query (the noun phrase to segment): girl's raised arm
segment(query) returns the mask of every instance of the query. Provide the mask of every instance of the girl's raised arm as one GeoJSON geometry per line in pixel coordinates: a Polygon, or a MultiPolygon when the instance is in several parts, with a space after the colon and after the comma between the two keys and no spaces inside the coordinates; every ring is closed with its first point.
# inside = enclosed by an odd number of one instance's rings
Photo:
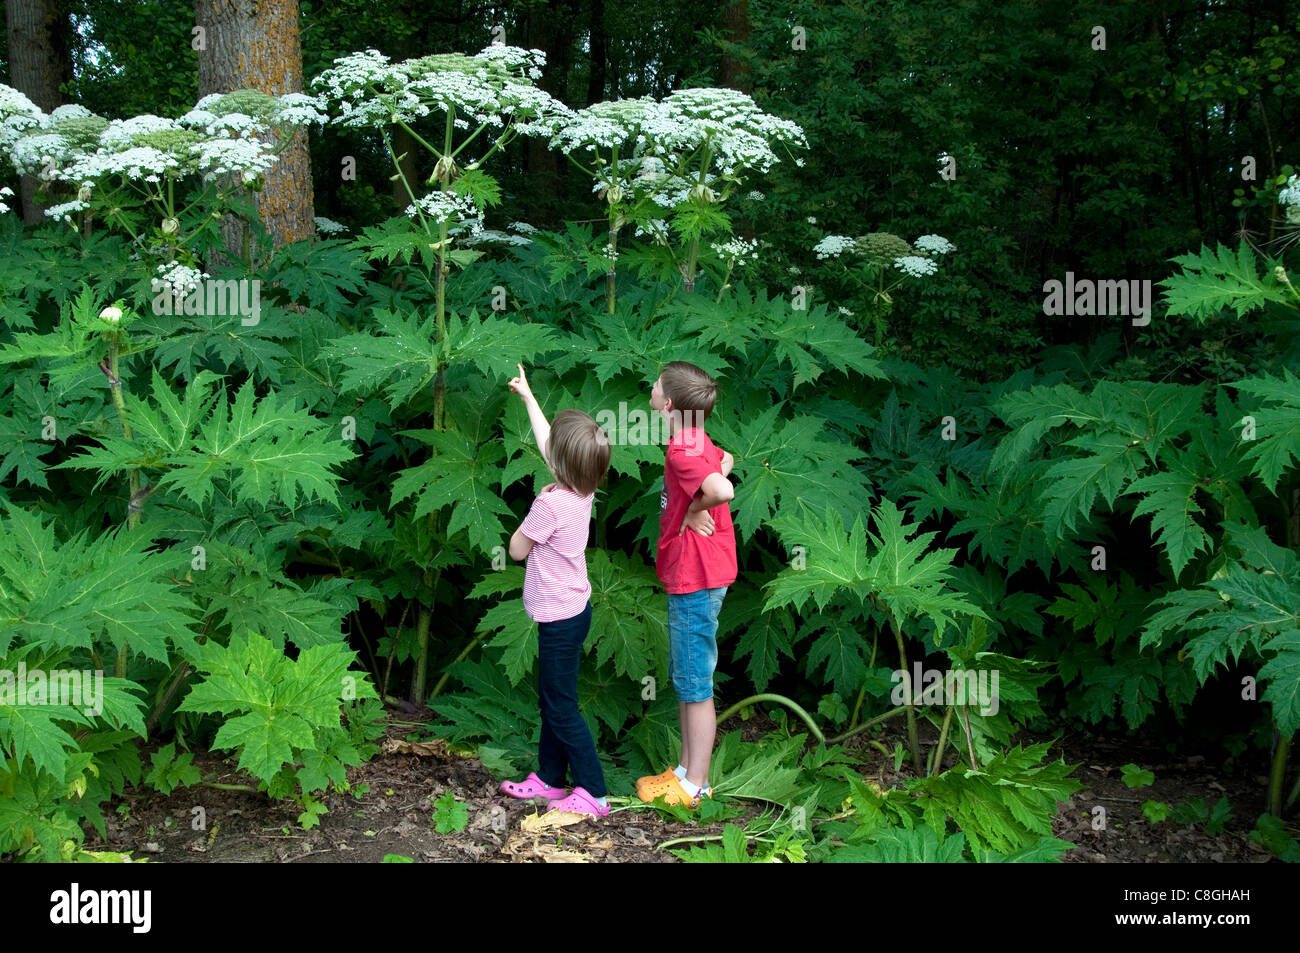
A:
{"type": "Polygon", "coordinates": [[[509,381],[509,388],[521,397],[527,410],[536,441],[546,464],[550,469],[549,445],[550,426],[528,384],[522,364],[517,364],[519,375],[509,381]]]}

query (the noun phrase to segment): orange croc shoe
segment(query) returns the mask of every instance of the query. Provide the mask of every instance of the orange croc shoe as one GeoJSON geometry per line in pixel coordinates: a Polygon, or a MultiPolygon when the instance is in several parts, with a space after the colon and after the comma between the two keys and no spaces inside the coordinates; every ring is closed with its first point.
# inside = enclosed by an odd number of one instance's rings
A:
{"type": "Polygon", "coordinates": [[[653,792],[653,797],[645,800],[653,800],[662,796],[666,804],[673,805],[679,805],[690,808],[697,808],[703,798],[711,798],[711,787],[702,788],[697,796],[693,798],[689,796],[677,777],[674,775],[671,782],[664,787],[653,792]]]}
{"type": "Polygon", "coordinates": [[[664,792],[671,781],[676,781],[676,776],[672,767],[657,775],[639,777],[636,782],[636,789],[638,798],[644,801],[650,801],[664,792]]]}

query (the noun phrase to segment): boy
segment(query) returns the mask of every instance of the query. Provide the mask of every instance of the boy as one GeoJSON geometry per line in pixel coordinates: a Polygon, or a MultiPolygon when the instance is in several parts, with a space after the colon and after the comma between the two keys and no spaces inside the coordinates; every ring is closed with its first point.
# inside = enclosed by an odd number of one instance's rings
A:
{"type": "Polygon", "coordinates": [[[666,364],[651,391],[650,405],[667,420],[670,435],[666,455],[656,574],[667,590],[670,652],[670,677],[679,700],[681,731],[681,761],[676,769],[637,779],[637,794],[645,802],[663,796],[668,803],[694,807],[711,794],[708,772],[716,730],[716,714],[713,701],[713,676],[717,658],[716,632],[721,604],[727,588],[737,577],[736,545],[728,503],[735,495],[728,477],[734,460],[711,442],[703,427],[716,402],[716,384],[702,369],[683,361],[666,364]]]}

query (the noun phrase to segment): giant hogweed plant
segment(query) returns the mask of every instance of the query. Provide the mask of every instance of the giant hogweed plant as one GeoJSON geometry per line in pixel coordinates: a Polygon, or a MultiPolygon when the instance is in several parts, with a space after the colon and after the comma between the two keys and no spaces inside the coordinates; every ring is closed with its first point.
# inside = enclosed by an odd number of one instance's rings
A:
{"type": "Polygon", "coordinates": [[[483,164],[518,135],[539,135],[569,110],[533,84],[546,60],[540,51],[493,45],[476,55],[438,54],[394,63],[374,50],[337,59],[334,67],[315,79],[336,124],[379,129],[398,177],[411,200],[405,216],[365,230],[356,242],[370,260],[411,261],[416,252],[432,276],[436,307],[426,320],[389,311],[377,313],[380,336],[362,332],[338,340],[331,353],[347,368],[341,383],[345,392],[370,392],[382,386],[394,413],[413,424],[427,412],[433,427],[413,427],[399,435],[432,451],[430,460],[399,472],[389,505],[417,497],[408,523],[428,525],[415,535],[417,549],[409,554],[425,567],[418,592],[412,700],[424,702],[434,599],[443,567],[436,556],[460,530],[467,530],[471,547],[483,554],[502,544],[505,508],[483,478],[500,453],[487,432],[448,407],[447,376],[458,366],[473,364],[481,374],[499,377],[502,369],[532,358],[554,340],[547,331],[492,316],[448,311],[446,291],[452,263],[465,269],[484,253],[467,244],[481,232],[484,208],[500,204],[500,188],[483,164]],[[410,182],[408,156],[396,154],[388,126],[400,126],[428,155],[430,170],[423,182],[410,182]],[[443,119],[439,137],[430,142],[411,125],[428,117],[443,119]],[[465,159],[465,150],[477,142],[478,158],[465,159]],[[451,505],[449,521],[440,523],[440,511],[451,505]],[[432,385],[431,406],[426,406],[425,388],[432,385]]]}
{"type": "Polygon", "coordinates": [[[606,261],[606,309],[614,314],[619,235],[627,225],[665,251],[686,292],[694,291],[702,246],[709,236],[731,232],[731,223],[724,206],[742,186],[746,173],[766,171],[779,160],[775,150],[808,146],[803,131],[796,123],[762,112],[748,95],[731,89],[681,89],[658,101],[648,98],[595,104],[556,124],[551,145],[560,149],[576,167],[593,179],[593,192],[605,203],[609,238],[595,264],[606,261]],[[684,244],[680,253],[674,248],[673,237],[684,244]]]}

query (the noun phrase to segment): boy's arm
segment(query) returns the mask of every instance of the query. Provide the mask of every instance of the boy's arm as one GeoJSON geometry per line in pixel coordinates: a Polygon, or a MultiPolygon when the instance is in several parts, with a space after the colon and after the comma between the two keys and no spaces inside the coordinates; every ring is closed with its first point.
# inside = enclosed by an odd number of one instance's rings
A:
{"type": "Polygon", "coordinates": [[[520,375],[509,382],[510,389],[519,395],[524,402],[539,449],[546,465],[550,468],[549,451],[549,442],[550,426],[527,382],[522,364],[517,364],[520,375]]]}
{"type": "Polygon", "coordinates": [[[722,477],[728,477],[734,465],[734,459],[730,453],[724,451],[722,457],[720,466],[721,470],[722,477]]]}
{"type": "Polygon", "coordinates": [[[688,514],[706,511],[734,499],[734,489],[730,481],[720,473],[715,472],[708,475],[703,482],[700,489],[700,496],[693,500],[687,510],[688,514]]]}
{"type": "Polygon", "coordinates": [[[678,535],[682,535],[688,527],[706,536],[712,535],[714,529],[714,522],[708,511],[712,508],[727,502],[734,498],[734,489],[729,480],[720,473],[714,472],[706,477],[700,488],[700,496],[694,499],[688,506],[678,535]]]}

